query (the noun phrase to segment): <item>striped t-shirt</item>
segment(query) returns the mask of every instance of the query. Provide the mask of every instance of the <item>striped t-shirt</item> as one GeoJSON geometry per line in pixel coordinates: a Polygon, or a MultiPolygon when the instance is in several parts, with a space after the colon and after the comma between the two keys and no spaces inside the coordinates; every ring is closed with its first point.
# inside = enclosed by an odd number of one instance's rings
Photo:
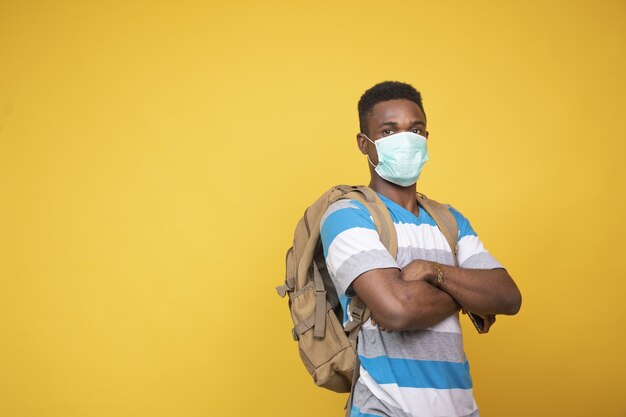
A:
{"type": "MultiPolygon", "coordinates": [[[[362,327],[359,334],[358,352],[361,363],[360,376],[355,388],[351,417],[389,416],[400,417],[444,417],[479,416],[473,395],[469,365],[464,352],[458,312],[436,325],[425,330],[393,332],[382,331],[368,320],[362,327]]],[[[394,260],[380,240],[368,210],[359,202],[351,200],[340,200],[330,206],[321,221],[321,237],[327,265],[345,312],[354,293],[350,284],[363,273],[377,268],[403,268],[413,260],[421,259],[454,266],[453,256],[445,238],[432,218],[421,208],[418,217],[386,197],[379,195],[389,210],[394,223],[398,239],[398,256],[394,260]]],[[[449,208],[459,225],[458,250],[459,267],[489,269],[503,267],[485,249],[467,219],[454,209],[449,208]]],[[[351,319],[348,314],[344,312],[344,325],[351,319]]]]}

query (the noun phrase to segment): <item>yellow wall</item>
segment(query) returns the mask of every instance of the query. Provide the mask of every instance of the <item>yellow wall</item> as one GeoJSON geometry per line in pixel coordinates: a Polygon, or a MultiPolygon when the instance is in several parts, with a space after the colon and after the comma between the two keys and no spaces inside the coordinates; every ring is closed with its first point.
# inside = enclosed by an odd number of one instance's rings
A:
{"type": "Polygon", "coordinates": [[[477,399],[484,417],[626,415],[623,376],[626,371],[623,298],[626,288],[624,165],[626,93],[626,3],[622,0],[595,1],[447,2],[219,2],[44,2],[3,0],[0,4],[0,417],[138,416],[340,416],[345,397],[315,388],[299,361],[285,304],[272,289],[284,278],[283,258],[295,223],[308,203],[332,184],[368,182],[367,162],[356,149],[356,102],[363,90],[386,78],[411,82],[422,91],[429,120],[431,156],[419,188],[439,200],[452,203],[467,215],[491,252],[508,267],[524,293],[522,312],[515,318],[502,317],[489,335],[478,337],[466,323],[466,348],[471,362],[477,399]],[[301,399],[310,400],[306,409],[297,410],[301,399]]]}

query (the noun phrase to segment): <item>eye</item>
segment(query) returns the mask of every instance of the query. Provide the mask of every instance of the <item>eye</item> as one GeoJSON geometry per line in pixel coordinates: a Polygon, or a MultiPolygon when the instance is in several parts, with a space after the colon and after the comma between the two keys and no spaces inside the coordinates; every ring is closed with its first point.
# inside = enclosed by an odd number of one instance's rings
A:
{"type": "Polygon", "coordinates": [[[418,128],[415,128],[410,131],[416,134],[423,135],[423,131],[422,130],[418,128]]]}
{"type": "Polygon", "coordinates": [[[384,136],[387,136],[392,134],[395,133],[393,130],[387,129],[386,130],[382,130],[384,131],[382,132],[384,136]]]}

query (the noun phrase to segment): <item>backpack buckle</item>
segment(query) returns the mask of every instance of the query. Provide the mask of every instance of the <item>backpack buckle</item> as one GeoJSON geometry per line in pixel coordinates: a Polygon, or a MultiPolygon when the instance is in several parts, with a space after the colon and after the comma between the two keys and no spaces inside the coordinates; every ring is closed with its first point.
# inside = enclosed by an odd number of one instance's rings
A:
{"type": "Polygon", "coordinates": [[[353,320],[359,322],[357,323],[362,323],[363,321],[365,310],[365,305],[360,302],[360,300],[357,301],[353,299],[353,302],[350,303],[350,315],[352,316],[353,320]]]}
{"type": "Polygon", "coordinates": [[[280,297],[284,297],[288,291],[293,291],[295,287],[295,279],[293,278],[287,278],[285,281],[285,285],[279,286],[276,287],[276,290],[280,297]]]}
{"type": "Polygon", "coordinates": [[[362,316],[364,311],[359,309],[352,309],[351,311],[351,315],[353,319],[357,320],[358,322],[362,322],[363,316],[362,316]]]}
{"type": "Polygon", "coordinates": [[[285,297],[286,294],[289,289],[284,285],[282,286],[277,286],[276,289],[277,292],[281,298],[285,297]]]}

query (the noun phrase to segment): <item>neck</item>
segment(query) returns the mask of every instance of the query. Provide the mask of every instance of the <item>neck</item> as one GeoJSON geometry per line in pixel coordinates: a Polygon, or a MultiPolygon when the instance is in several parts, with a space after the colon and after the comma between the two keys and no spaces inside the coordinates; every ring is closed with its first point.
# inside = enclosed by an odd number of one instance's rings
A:
{"type": "Polygon", "coordinates": [[[416,183],[408,187],[402,187],[387,181],[381,178],[377,175],[372,175],[369,187],[378,193],[390,199],[399,205],[417,216],[419,211],[416,198],[416,183]]]}

